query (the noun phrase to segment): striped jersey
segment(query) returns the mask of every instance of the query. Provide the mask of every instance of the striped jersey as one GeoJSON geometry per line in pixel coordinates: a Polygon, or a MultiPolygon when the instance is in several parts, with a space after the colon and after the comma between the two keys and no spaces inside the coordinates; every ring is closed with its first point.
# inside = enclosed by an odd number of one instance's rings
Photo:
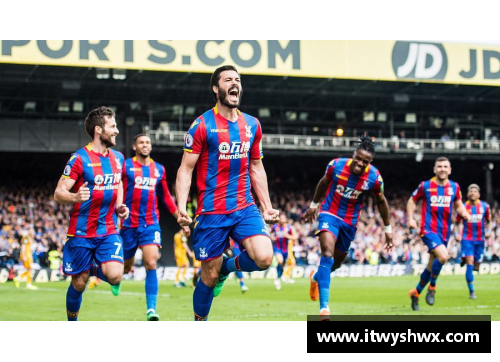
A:
{"type": "Polygon", "coordinates": [[[293,228],[290,224],[280,225],[279,223],[272,226],[272,231],[274,234],[276,239],[274,242],[275,247],[280,250],[284,252],[288,252],[288,247],[289,239],[283,235],[288,234],[292,235],[293,233],[293,228]]]}
{"type": "Polygon", "coordinates": [[[109,235],[117,233],[116,222],[117,224],[117,217],[115,213],[115,205],[121,180],[124,157],[121,153],[109,148],[106,156],[93,151],[90,142],[88,145],[75,152],[69,160],[64,170],[62,177],[76,181],[71,192],[78,192],[79,188],[87,181],[90,192],[90,199],[84,202],[74,204],[70,218],[70,224],[68,230],[68,236],[72,236],[92,238],[93,237],[109,235]]]}
{"type": "Polygon", "coordinates": [[[421,212],[421,236],[431,232],[440,236],[443,240],[447,241],[450,235],[452,220],[452,210],[454,202],[461,200],[461,195],[460,186],[456,182],[449,180],[445,186],[441,186],[436,183],[434,178],[421,182],[418,188],[413,192],[412,197],[416,204],[421,198],[423,201],[421,212]]]}
{"type": "Polygon", "coordinates": [[[350,158],[338,158],[333,160],[328,164],[325,174],[326,179],[330,181],[325,198],[322,204],[320,213],[330,214],[342,220],[348,224],[355,227],[357,226],[365,192],[371,192],[377,196],[383,194],[384,183],[379,171],[374,165],[367,165],[361,176],[351,172],[350,166],[353,160],[350,158]]]}
{"type": "Polygon", "coordinates": [[[249,173],[250,159],[259,159],[263,157],[261,145],[262,132],[260,122],[254,117],[238,111],[239,116],[236,122],[225,119],[218,111],[216,106],[195,120],[186,134],[185,140],[184,151],[200,155],[197,164],[198,208],[196,214],[227,214],[246,207],[255,203],[251,191],[251,185],[249,173]]]}
{"type": "Polygon", "coordinates": [[[150,164],[146,166],[141,165],[135,157],[126,160],[122,173],[122,177],[124,189],[124,202],[128,207],[130,211],[130,217],[121,223],[123,228],[135,228],[140,226],[156,224],[159,222],[158,198],[162,201],[171,214],[178,210],[168,188],[166,174],[164,166],[150,159],[150,164]]]}
{"type": "MultiPolygon", "coordinates": [[[[474,204],[469,201],[465,202],[465,207],[472,217],[470,222],[463,220],[464,225],[462,239],[472,241],[485,241],[485,227],[486,221],[491,221],[491,212],[489,204],[485,202],[480,200],[476,200],[474,204]]],[[[461,216],[457,215],[456,220],[458,223],[462,220],[461,216]]]]}

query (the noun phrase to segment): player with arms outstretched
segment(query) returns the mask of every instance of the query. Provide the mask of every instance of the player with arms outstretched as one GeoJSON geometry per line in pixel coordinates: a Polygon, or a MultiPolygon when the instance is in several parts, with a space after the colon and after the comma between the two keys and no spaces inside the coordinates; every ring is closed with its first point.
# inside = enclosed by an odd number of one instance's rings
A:
{"type": "Polygon", "coordinates": [[[116,123],[114,111],[106,107],[100,107],[90,112],[84,122],[85,128],[92,140],[88,145],[75,152],[69,160],[55,190],[54,199],[61,204],[73,204],[63,257],[63,269],[65,274],[72,277],[66,298],[67,318],[71,321],[77,320],[84,292],[89,276],[96,276],[112,285],[119,285],[123,274],[123,255],[122,240],[116,228],[117,216],[123,219],[128,218],[129,210],[123,202],[123,191],[121,179],[124,156],[110,147],[116,145],[116,138],[119,133],[116,123]]]}
{"type": "Polygon", "coordinates": [[[241,100],[242,90],[240,75],[233,66],[223,66],[216,69],[211,78],[210,89],[217,104],[193,122],[186,136],[182,163],[177,174],[176,193],[178,198],[179,216],[178,221],[180,225],[189,225],[192,221],[186,211],[186,204],[191,184],[193,169],[197,166],[198,206],[194,223],[193,240],[193,247],[196,258],[202,262],[201,277],[196,286],[193,296],[193,304],[195,320],[207,320],[213,297],[219,294],[230,272],[239,270],[249,272],[268,269],[272,261],[273,253],[271,241],[264,222],[276,223],[280,213],[272,208],[268,190],[267,177],[261,158],[263,157],[261,148],[262,130],[258,119],[237,110],[241,100]],[[223,251],[229,247],[229,236],[244,247],[245,251],[235,257],[223,260],[223,251]],[[256,206],[251,192],[252,186],[263,210],[263,215],[256,206]]]}
{"type": "Polygon", "coordinates": [[[414,191],[407,204],[407,213],[408,227],[412,230],[417,228],[417,223],[414,218],[417,201],[422,200],[420,237],[429,250],[430,256],[428,264],[420,276],[420,280],[415,289],[410,290],[411,306],[414,311],[419,310],[419,297],[426,285],[430,282],[426,296],[426,303],[434,306],[437,279],[443,266],[449,258],[447,246],[451,231],[452,221],[452,210],[454,206],[459,215],[466,220],[470,221],[470,215],[467,211],[462,201],[460,188],[457,182],[448,179],[451,172],[451,165],[447,157],[440,157],[435,160],[434,171],[435,177],[427,181],[421,182],[418,188],[414,191]]]}
{"type": "Polygon", "coordinates": [[[354,152],[353,158],[338,158],[333,160],[328,164],[325,174],[318,184],[309,209],[305,215],[306,221],[311,222],[315,221],[320,200],[325,196],[319,212],[317,236],[319,235],[321,250],[320,264],[316,273],[311,273],[310,299],[314,301],[319,298],[321,320],[329,320],[330,316],[329,301],[331,272],[339,268],[345,259],[351,242],[355,237],[356,229],[365,193],[372,192],[385,226],[385,241],[387,250],[392,249],[392,229],[390,223],[389,207],[384,194],[384,183],[379,171],[371,164],[375,154],[375,145],[369,136],[360,136],[360,143],[354,152]]]}
{"type": "MultiPolygon", "coordinates": [[[[158,291],[157,262],[161,245],[161,232],[159,221],[158,198],[162,201],[171,214],[177,219],[178,213],[176,205],[168,189],[165,167],[152,159],[150,155],[152,150],[151,139],[147,134],[137,134],[134,139],[133,149],[136,153],[135,157],[126,160],[122,175],[124,187],[124,202],[130,210],[130,218],[123,222],[120,232],[123,242],[125,264],[124,269],[125,274],[129,273],[134,263],[135,255],[138,247],[142,249],[143,261],[146,271],[145,290],[147,313],[147,321],[159,321],[159,316],[156,309],[158,291]]],[[[112,289],[116,296],[119,292],[119,286],[112,289]]],[[[189,235],[190,231],[189,227],[185,227],[184,232],[189,235]]]]}
{"type": "Polygon", "coordinates": [[[458,228],[457,237],[457,241],[461,241],[461,250],[462,266],[466,263],[466,280],[469,290],[469,299],[477,299],[474,287],[474,279],[473,270],[479,271],[479,266],[483,258],[485,243],[485,238],[490,236],[491,232],[491,210],[489,204],[480,199],[480,187],[476,184],[471,184],[468,188],[468,200],[465,204],[466,209],[471,215],[471,221],[463,220],[458,214],[456,220],[458,228]]]}

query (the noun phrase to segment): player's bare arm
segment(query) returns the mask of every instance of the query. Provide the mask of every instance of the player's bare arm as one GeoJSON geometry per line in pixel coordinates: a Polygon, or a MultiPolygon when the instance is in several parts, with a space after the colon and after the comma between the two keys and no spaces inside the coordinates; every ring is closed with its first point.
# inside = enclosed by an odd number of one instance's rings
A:
{"type": "Polygon", "coordinates": [[[123,184],[121,180],[118,189],[118,193],[115,206],[115,212],[117,216],[124,220],[126,220],[129,216],[130,211],[129,210],[126,204],[123,203],[123,197],[124,193],[123,188],[123,184]]]}
{"type": "Polygon", "coordinates": [[[306,222],[314,222],[317,217],[317,211],[321,200],[325,194],[327,190],[330,181],[324,176],[323,176],[318,183],[314,194],[313,199],[310,205],[310,207],[305,214],[304,218],[305,218],[306,222]]]}
{"type": "Polygon", "coordinates": [[[469,222],[470,222],[472,218],[470,214],[467,210],[465,206],[462,201],[463,200],[458,200],[454,202],[454,206],[459,216],[463,219],[469,222]]]}
{"type": "Polygon", "coordinates": [[[197,162],[199,158],[199,154],[195,154],[187,152],[184,152],[183,158],[179,169],[177,174],[176,183],[176,190],[178,211],[177,222],[182,226],[188,226],[192,223],[192,219],[187,213],[186,209],[187,201],[191,185],[192,179],[192,175],[197,162]]]}
{"type": "Polygon", "coordinates": [[[56,202],[67,205],[71,204],[80,203],[87,201],[90,197],[90,191],[87,186],[89,182],[85,182],[79,189],[77,193],[70,192],[74,185],[76,181],[72,179],[61,177],[58,183],[54,194],[54,198],[56,202]]]}
{"type": "Polygon", "coordinates": [[[268,188],[267,175],[264,168],[262,160],[258,159],[254,159],[250,161],[250,177],[252,186],[255,191],[258,198],[263,208],[263,214],[265,222],[269,224],[276,224],[279,220],[279,214],[278,210],[273,209],[270,198],[268,188]]]}
{"type": "Polygon", "coordinates": [[[384,223],[385,229],[385,245],[386,243],[385,249],[390,252],[393,246],[392,229],[390,222],[390,217],[389,206],[384,194],[380,193],[379,195],[376,195],[376,201],[378,209],[382,217],[384,223]]]}
{"type": "Polygon", "coordinates": [[[411,196],[407,204],[407,223],[410,230],[415,229],[418,227],[416,222],[414,218],[414,213],[416,208],[416,204],[411,196]]]}
{"type": "Polygon", "coordinates": [[[463,230],[464,227],[462,221],[460,221],[455,224],[457,229],[456,232],[455,239],[458,243],[459,242],[462,240],[463,230]]]}

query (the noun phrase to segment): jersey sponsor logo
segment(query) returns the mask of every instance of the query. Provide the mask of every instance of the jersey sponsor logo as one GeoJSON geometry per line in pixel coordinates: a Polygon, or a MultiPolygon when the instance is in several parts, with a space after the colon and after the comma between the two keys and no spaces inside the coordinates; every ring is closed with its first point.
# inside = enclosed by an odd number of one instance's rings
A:
{"type": "Polygon", "coordinates": [[[69,165],[67,165],[64,170],[63,175],[68,176],[70,176],[71,170],[71,166],[69,165]]]}
{"type": "Polygon", "coordinates": [[[250,141],[246,141],[242,142],[236,141],[231,143],[231,145],[227,142],[222,142],[219,146],[219,150],[220,154],[219,156],[219,160],[227,160],[247,158],[250,147],[250,141]]]}
{"type": "Polygon", "coordinates": [[[134,179],[135,183],[134,188],[138,189],[147,190],[154,190],[156,186],[157,182],[157,178],[145,177],[138,176],[134,179]]]}
{"type": "Polygon", "coordinates": [[[187,133],[186,136],[185,142],[187,147],[191,147],[193,144],[193,138],[191,134],[187,133]]]}
{"type": "Polygon", "coordinates": [[[431,206],[442,207],[449,207],[451,203],[451,196],[438,196],[435,195],[431,196],[431,206]]]}
{"type": "Polygon", "coordinates": [[[119,255],[117,255],[111,254],[110,257],[114,259],[118,259],[122,261],[123,261],[123,257],[119,255]]]}
{"type": "Polygon", "coordinates": [[[92,167],[90,168],[97,167],[101,167],[101,163],[87,163],[87,167],[92,167]]]}
{"type": "Polygon", "coordinates": [[[251,138],[253,135],[251,130],[251,126],[247,125],[243,126],[245,127],[246,133],[245,132],[246,137],[251,138]]]}
{"type": "Polygon", "coordinates": [[[208,254],[206,252],[206,248],[199,248],[200,258],[204,258],[208,257],[208,254]]]}
{"type": "Polygon", "coordinates": [[[363,190],[359,190],[353,189],[349,187],[345,187],[342,185],[337,185],[335,192],[339,194],[343,197],[352,200],[357,200],[359,197],[363,192],[363,190]]]}
{"type": "Polygon", "coordinates": [[[94,181],[95,186],[93,188],[94,191],[110,190],[114,189],[118,189],[119,184],[121,180],[121,173],[115,173],[113,174],[103,174],[105,175],[98,174],[95,176],[94,181]]]}
{"type": "Polygon", "coordinates": [[[228,133],[228,129],[211,129],[210,132],[213,133],[228,133]]]}
{"type": "Polygon", "coordinates": [[[483,214],[481,213],[477,214],[475,214],[471,215],[471,221],[469,222],[474,223],[479,223],[481,222],[483,218],[483,214]]]}

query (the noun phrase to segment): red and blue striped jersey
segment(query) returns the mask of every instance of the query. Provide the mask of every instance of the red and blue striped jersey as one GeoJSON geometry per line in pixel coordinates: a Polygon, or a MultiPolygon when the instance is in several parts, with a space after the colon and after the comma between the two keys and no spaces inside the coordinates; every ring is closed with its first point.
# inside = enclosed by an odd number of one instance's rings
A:
{"type": "Polygon", "coordinates": [[[452,221],[452,210],[454,202],[461,200],[461,195],[460,186],[456,182],[449,180],[445,186],[441,186],[436,183],[434,178],[421,182],[418,188],[413,192],[412,197],[416,204],[421,198],[423,201],[421,212],[421,236],[431,232],[435,233],[440,236],[446,241],[449,239],[452,221]]]}
{"type": "MultiPolygon", "coordinates": [[[[466,209],[470,213],[472,218],[470,222],[463,220],[464,225],[462,239],[472,241],[485,241],[485,227],[486,221],[491,221],[491,212],[489,204],[481,200],[477,200],[475,204],[471,204],[469,200],[465,204],[466,209]]],[[[457,215],[456,220],[458,223],[462,220],[461,216],[457,215]]]]}
{"type": "Polygon", "coordinates": [[[288,224],[282,225],[281,226],[279,223],[272,226],[272,231],[274,234],[276,239],[274,242],[276,248],[284,252],[288,252],[288,245],[289,239],[283,235],[288,234],[292,235],[293,231],[292,226],[288,224]]]}
{"type": "Polygon", "coordinates": [[[76,181],[71,192],[78,192],[79,188],[86,182],[89,182],[87,186],[90,190],[90,199],[82,203],[76,203],[71,212],[68,236],[73,236],[90,238],[100,236],[110,235],[117,233],[116,222],[117,224],[117,217],[115,213],[115,205],[118,194],[118,189],[121,181],[122,169],[124,161],[124,156],[119,152],[112,149],[108,149],[108,154],[104,156],[92,150],[90,142],[88,145],[75,152],[69,160],[64,170],[62,177],[76,181]]]}
{"type": "Polygon", "coordinates": [[[236,122],[225,119],[218,111],[216,106],[195,120],[186,134],[184,151],[200,155],[197,164],[198,208],[196,214],[227,214],[246,207],[255,203],[251,191],[251,185],[249,173],[250,159],[259,159],[263,157],[261,145],[262,133],[260,122],[256,118],[238,111],[239,116],[236,122]]]}
{"type": "Polygon", "coordinates": [[[332,215],[342,220],[352,226],[356,227],[359,219],[359,215],[363,204],[364,193],[370,191],[377,196],[383,193],[384,183],[379,171],[375,166],[371,165],[367,166],[362,174],[358,175],[351,172],[350,166],[353,160],[350,158],[338,158],[333,160],[328,164],[325,174],[326,179],[330,181],[325,198],[322,204],[320,213],[324,213],[332,215]]]}
{"type": "Polygon", "coordinates": [[[134,158],[126,159],[122,174],[124,190],[124,201],[130,211],[130,217],[123,222],[122,228],[135,228],[140,226],[156,224],[159,222],[158,198],[162,201],[171,214],[178,210],[168,188],[166,174],[164,166],[156,162],[151,159],[149,166],[143,166],[134,158]]]}

